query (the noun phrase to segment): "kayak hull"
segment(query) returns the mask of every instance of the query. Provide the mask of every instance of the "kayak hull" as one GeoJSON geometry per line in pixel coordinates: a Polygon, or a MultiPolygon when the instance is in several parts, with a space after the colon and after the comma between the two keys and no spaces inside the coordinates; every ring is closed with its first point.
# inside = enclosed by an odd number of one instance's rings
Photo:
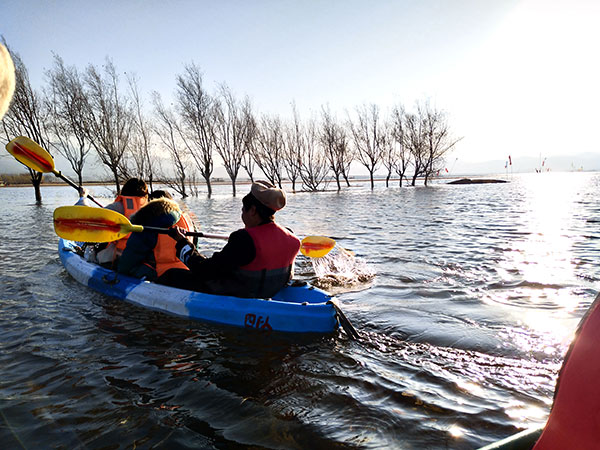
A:
{"type": "Polygon", "coordinates": [[[324,291],[308,286],[287,286],[270,299],[244,298],[208,294],[169,287],[123,275],[86,261],[74,251],[77,244],[60,238],[58,249],[61,262],[67,271],[74,279],[100,293],[151,309],[174,315],[191,319],[249,328],[304,333],[330,333],[336,331],[339,327],[336,311],[331,301],[332,297],[324,291]]]}

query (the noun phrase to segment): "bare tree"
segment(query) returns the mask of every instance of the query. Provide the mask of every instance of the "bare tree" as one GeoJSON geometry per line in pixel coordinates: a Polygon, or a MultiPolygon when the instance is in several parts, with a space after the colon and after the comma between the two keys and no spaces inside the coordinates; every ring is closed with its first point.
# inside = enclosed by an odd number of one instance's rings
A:
{"type": "Polygon", "coordinates": [[[397,160],[396,147],[391,138],[390,129],[389,124],[384,122],[382,129],[384,130],[385,136],[382,140],[382,163],[386,170],[386,188],[389,187],[389,184],[391,177],[395,170],[396,166],[396,158],[397,160]]]}
{"type": "Polygon", "coordinates": [[[423,128],[424,123],[421,109],[417,107],[417,114],[411,113],[404,113],[404,143],[406,148],[410,154],[411,159],[411,163],[413,167],[413,173],[411,181],[412,186],[416,185],[417,176],[424,174],[426,166],[426,149],[425,134],[423,128]]]}
{"type": "Polygon", "coordinates": [[[327,109],[323,107],[321,115],[320,130],[319,138],[329,162],[330,167],[336,180],[337,190],[341,191],[340,177],[342,174],[343,170],[340,166],[340,161],[338,157],[338,151],[339,127],[328,108],[327,109]]]}
{"type": "MultiPolygon", "coordinates": [[[[4,40],[4,44],[12,57],[15,68],[15,90],[11,104],[2,121],[3,128],[7,141],[21,135],[29,137],[48,150],[50,141],[48,137],[47,122],[48,111],[39,93],[33,90],[28,75],[27,69],[18,54],[12,52],[4,40]]],[[[44,174],[28,168],[35,194],[36,203],[42,203],[42,198],[40,186],[44,174]]]]}
{"type": "Polygon", "coordinates": [[[153,153],[152,132],[152,127],[144,111],[144,105],[139,93],[138,78],[134,75],[128,75],[128,82],[132,101],[133,123],[131,145],[131,154],[135,164],[136,172],[136,176],[146,180],[152,191],[153,187],[156,157],[153,153]]]}
{"type": "Polygon", "coordinates": [[[245,108],[249,107],[249,100],[247,97],[244,105],[240,105],[226,85],[222,85],[220,89],[220,96],[215,104],[216,118],[216,139],[215,141],[217,152],[223,161],[225,169],[231,180],[232,186],[233,196],[236,197],[236,182],[243,159],[246,148],[248,128],[249,124],[245,117],[245,108]]]}
{"type": "Polygon", "coordinates": [[[264,115],[261,120],[260,126],[257,132],[257,144],[253,152],[255,162],[270,182],[275,185],[282,187],[283,159],[284,145],[283,129],[280,118],[275,116],[272,117],[264,115]]]}
{"type": "Polygon", "coordinates": [[[379,116],[379,109],[377,105],[371,104],[370,106],[364,105],[356,109],[357,114],[356,121],[349,120],[349,124],[355,147],[357,151],[356,155],[358,159],[367,169],[370,175],[371,188],[374,189],[374,173],[381,163],[383,155],[383,149],[385,142],[385,135],[384,126],[379,116]]]}
{"type": "Polygon", "coordinates": [[[243,156],[242,157],[241,166],[245,171],[252,182],[254,182],[254,175],[253,177],[255,162],[254,157],[256,150],[257,143],[258,127],[249,97],[247,97],[242,106],[242,116],[246,132],[245,136],[243,156]]]}
{"type": "Polygon", "coordinates": [[[304,134],[303,145],[300,151],[300,158],[301,162],[300,173],[304,188],[310,191],[317,191],[328,184],[327,179],[330,169],[330,165],[320,138],[318,126],[314,120],[309,120],[306,125],[304,134]]]}
{"type": "Polygon", "coordinates": [[[182,133],[184,137],[184,143],[188,149],[199,171],[206,183],[209,197],[212,196],[211,176],[214,168],[213,153],[215,146],[215,121],[214,100],[203,87],[202,73],[194,63],[186,66],[183,74],[177,76],[177,97],[182,126],[182,133]]]}
{"type": "Polygon", "coordinates": [[[157,92],[153,92],[153,103],[155,111],[156,121],[154,130],[162,143],[167,149],[173,165],[174,173],[173,177],[163,173],[162,178],[166,184],[184,198],[188,197],[186,180],[189,169],[189,158],[179,132],[180,128],[175,115],[171,109],[164,106],[160,96],[157,92]]]}
{"type": "Polygon", "coordinates": [[[410,153],[407,148],[406,144],[405,127],[405,111],[402,105],[398,105],[393,108],[389,125],[393,148],[393,162],[392,164],[396,173],[399,177],[399,185],[401,188],[410,160],[410,153]]]}
{"type": "Polygon", "coordinates": [[[104,66],[104,77],[95,66],[90,64],[86,71],[86,92],[90,106],[89,110],[89,138],[101,161],[108,169],[113,177],[117,192],[120,193],[120,181],[126,169],[124,163],[124,158],[130,143],[133,124],[133,117],[129,98],[122,92],[115,66],[108,57],[104,66]]]}
{"type": "Polygon", "coordinates": [[[292,184],[292,192],[296,192],[296,182],[300,175],[302,163],[302,157],[306,146],[304,128],[300,120],[295,103],[292,103],[292,122],[285,127],[284,132],[284,139],[285,143],[283,151],[283,164],[287,174],[292,184]]]}
{"type": "Polygon", "coordinates": [[[75,66],[66,67],[62,58],[54,54],[54,67],[46,72],[49,83],[49,90],[47,94],[47,107],[49,111],[49,128],[51,135],[51,146],[66,159],[77,176],[79,185],[83,185],[83,171],[86,160],[92,148],[88,136],[88,126],[87,122],[89,106],[84,92],[82,78],[75,66]]]}
{"type": "Polygon", "coordinates": [[[456,139],[451,136],[446,114],[442,111],[438,110],[427,103],[422,109],[424,110],[421,115],[424,122],[423,129],[425,136],[426,157],[424,165],[424,184],[427,185],[429,178],[434,174],[443,168],[445,156],[456,144],[462,138],[456,139]]]}

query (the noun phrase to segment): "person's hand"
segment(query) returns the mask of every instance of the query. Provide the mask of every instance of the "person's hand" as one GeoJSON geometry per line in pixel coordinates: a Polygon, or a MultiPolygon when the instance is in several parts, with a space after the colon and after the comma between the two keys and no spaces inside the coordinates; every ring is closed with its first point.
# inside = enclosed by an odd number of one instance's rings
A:
{"type": "Polygon", "coordinates": [[[187,240],[185,236],[185,230],[180,227],[174,226],[169,229],[168,235],[176,241],[178,242],[182,240],[187,240]]]}

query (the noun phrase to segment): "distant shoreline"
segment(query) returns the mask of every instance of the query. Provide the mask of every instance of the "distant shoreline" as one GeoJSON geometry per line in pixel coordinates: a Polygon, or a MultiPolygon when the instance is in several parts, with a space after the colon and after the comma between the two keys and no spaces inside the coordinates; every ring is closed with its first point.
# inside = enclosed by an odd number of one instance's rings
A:
{"type": "MultiPolygon", "coordinates": [[[[439,177],[429,178],[436,183],[443,182],[450,182],[467,178],[472,180],[485,179],[493,177],[498,179],[507,178],[506,174],[486,174],[482,175],[462,175],[439,177]]],[[[108,181],[86,181],[83,186],[114,186],[114,182],[108,181]]],[[[41,186],[45,187],[56,186],[69,186],[58,178],[57,181],[46,182],[42,182],[41,186]]],[[[555,171],[543,172],[540,174],[547,173],[588,173],[597,172],[597,170],[575,170],[571,171],[555,171]]],[[[0,182],[0,188],[9,187],[33,187],[33,183],[3,184],[0,182]]],[[[219,179],[211,181],[211,185],[217,186],[220,185],[232,185],[230,180],[219,179]]],[[[367,178],[350,178],[350,183],[369,183],[371,179],[367,178]]],[[[236,185],[248,185],[252,183],[248,178],[240,181],[236,181],[236,185]]],[[[537,172],[519,172],[517,173],[509,174],[508,178],[514,175],[533,174],[537,172]]],[[[385,182],[387,177],[375,177],[373,182],[385,182]]],[[[393,177],[388,181],[397,185],[399,181],[398,177],[393,177]]],[[[201,180],[195,183],[200,186],[207,185],[205,181],[201,180]]],[[[152,184],[161,185],[165,185],[164,181],[157,181],[152,184]]],[[[291,180],[282,180],[282,184],[291,184],[291,180]]],[[[410,182],[405,182],[402,186],[410,186],[410,182]]],[[[328,182],[335,185],[335,179],[328,182]]],[[[416,179],[422,181],[422,176],[416,179]]],[[[264,177],[257,177],[257,179],[264,179],[264,177]]],[[[340,181],[345,185],[345,180],[340,181]]],[[[302,183],[297,180],[297,185],[302,183]]]]}

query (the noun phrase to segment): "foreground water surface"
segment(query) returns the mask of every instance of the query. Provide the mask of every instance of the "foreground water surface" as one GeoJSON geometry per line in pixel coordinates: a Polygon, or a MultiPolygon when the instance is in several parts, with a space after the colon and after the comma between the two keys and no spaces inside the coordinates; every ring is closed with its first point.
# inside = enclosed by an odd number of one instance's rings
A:
{"type": "MultiPolygon", "coordinates": [[[[506,184],[404,188],[377,185],[374,191],[359,183],[341,192],[289,194],[288,205],[278,216],[278,221],[294,229],[298,235],[330,235],[377,276],[370,282],[333,287],[346,314],[363,335],[362,342],[348,340],[345,335],[311,336],[261,333],[211,324],[197,323],[154,312],[97,294],[73,280],[60,265],[52,222],[53,209],[76,201],[75,191],[68,187],[43,187],[44,205],[34,205],[32,188],[0,188],[2,242],[0,252],[0,440],[3,448],[332,448],[473,449],[528,427],[545,423],[558,371],[578,321],[597,294],[600,277],[600,173],[553,173],[516,175],[506,184]]],[[[225,233],[240,227],[241,197],[232,198],[229,186],[219,186],[212,200],[203,196],[184,201],[206,232],[225,233]]],[[[312,262],[300,256],[296,270],[299,277],[317,282],[312,262]]],[[[91,187],[92,195],[107,204],[111,194],[109,188],[91,187]]],[[[207,253],[219,248],[219,242],[202,242],[207,253]]]]}

